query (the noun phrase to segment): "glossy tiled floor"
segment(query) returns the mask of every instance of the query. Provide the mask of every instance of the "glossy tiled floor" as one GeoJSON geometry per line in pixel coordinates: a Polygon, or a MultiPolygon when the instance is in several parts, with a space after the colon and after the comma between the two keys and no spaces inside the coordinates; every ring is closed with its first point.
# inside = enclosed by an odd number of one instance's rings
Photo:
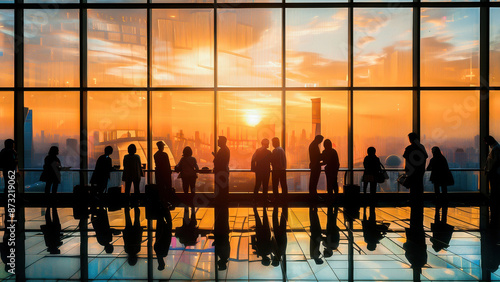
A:
{"type": "MultiPolygon", "coordinates": [[[[434,281],[478,281],[485,280],[500,281],[499,260],[500,248],[488,234],[479,230],[480,209],[476,207],[448,207],[447,216],[447,231],[438,233],[434,207],[423,208],[423,233],[418,233],[422,225],[414,226],[410,207],[392,208],[361,208],[359,217],[352,220],[352,230],[342,208],[287,208],[283,214],[283,207],[270,207],[265,208],[229,208],[226,214],[224,209],[196,208],[194,218],[190,209],[178,208],[172,211],[172,236],[165,269],[160,272],[153,247],[148,251],[148,234],[144,208],[130,211],[132,221],[137,217],[144,228],[136,265],[129,264],[122,233],[112,236],[113,253],[106,253],[103,246],[98,243],[92,224],[88,224],[88,257],[82,256],[79,221],[74,219],[72,209],[62,208],[57,209],[61,225],[63,245],[59,246],[60,254],[49,254],[40,227],[46,224],[46,208],[26,208],[25,274],[27,279],[76,280],[81,278],[80,259],[88,259],[88,278],[98,280],[148,280],[148,276],[156,280],[252,280],[269,281],[273,280],[308,281],[349,281],[349,266],[351,261],[353,268],[353,281],[411,281],[415,279],[434,281]],[[422,245],[417,242],[411,234],[422,234],[422,245]],[[450,241],[446,245],[446,234],[450,233],[450,226],[454,227],[450,241]],[[225,218],[229,224],[229,236],[224,236],[225,230],[225,218]],[[279,224],[286,224],[286,233],[280,233],[279,224]],[[224,252],[229,256],[227,264],[219,261],[225,257],[224,252]],[[286,255],[279,256],[282,248],[286,248],[286,255]],[[433,248],[439,246],[439,240],[443,245],[441,250],[433,248]],[[330,256],[325,245],[334,251],[330,256]],[[148,253],[152,269],[148,269],[148,253]],[[417,265],[423,266],[419,275],[417,265]],[[265,226],[268,217],[269,229],[265,226]]],[[[108,213],[110,227],[122,232],[126,225],[124,209],[108,213]]],[[[0,278],[5,279],[11,278],[1,266],[0,278]]],[[[148,233],[154,245],[156,232],[148,233]]],[[[156,228],[156,222],[151,220],[152,228],[156,228]]]]}

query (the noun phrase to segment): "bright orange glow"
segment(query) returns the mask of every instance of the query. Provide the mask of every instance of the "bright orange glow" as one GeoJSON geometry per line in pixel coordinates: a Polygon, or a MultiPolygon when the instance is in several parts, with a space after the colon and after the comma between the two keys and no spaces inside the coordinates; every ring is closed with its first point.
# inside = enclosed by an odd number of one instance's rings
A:
{"type": "Polygon", "coordinates": [[[13,138],[14,132],[14,97],[13,92],[0,92],[0,124],[3,124],[0,127],[0,146],[3,146],[4,139],[13,138]]]}
{"type": "Polygon", "coordinates": [[[252,127],[254,127],[260,123],[262,119],[262,117],[258,110],[246,110],[242,111],[244,112],[245,120],[246,124],[252,127]]]}
{"type": "Polygon", "coordinates": [[[489,121],[490,126],[489,133],[493,136],[498,140],[500,140],[500,110],[499,112],[500,106],[500,91],[491,91],[490,94],[490,109],[489,113],[490,123],[489,121]]]}

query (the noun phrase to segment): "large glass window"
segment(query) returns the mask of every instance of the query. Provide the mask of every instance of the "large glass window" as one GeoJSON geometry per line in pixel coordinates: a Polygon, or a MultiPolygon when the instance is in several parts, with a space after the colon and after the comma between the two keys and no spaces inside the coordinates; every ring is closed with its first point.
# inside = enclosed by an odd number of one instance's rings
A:
{"type": "Polygon", "coordinates": [[[105,92],[88,92],[88,153],[89,167],[94,168],[97,158],[102,155],[106,146],[111,146],[115,149],[111,158],[114,165],[119,165],[123,167],[122,161],[124,156],[128,153],[127,149],[130,144],[135,144],[137,150],[137,154],[141,159],[142,164],[147,164],[147,154],[146,125],[147,121],[146,92],[139,91],[105,92]]]}
{"type": "Polygon", "coordinates": [[[363,167],[363,162],[364,158],[367,154],[367,147],[375,147],[377,156],[386,167],[403,167],[403,161],[402,157],[405,147],[409,145],[407,136],[412,130],[412,93],[408,91],[355,91],[354,94],[353,108],[354,114],[353,132],[354,130],[354,167],[363,167]]]}
{"type": "Polygon", "coordinates": [[[347,23],[347,9],[333,9],[323,8],[321,9],[287,9],[286,22],[286,82],[287,86],[296,87],[314,87],[337,86],[347,86],[348,56],[347,23]]]}
{"type": "Polygon", "coordinates": [[[88,10],[88,86],[92,87],[115,86],[113,87],[126,86],[146,86],[147,76],[147,43],[146,10],[142,9],[129,9],[125,10],[111,9],[103,9],[101,10],[88,10]]]}
{"type": "Polygon", "coordinates": [[[3,124],[0,128],[0,145],[3,148],[4,141],[7,139],[14,139],[14,97],[13,92],[2,91],[0,94],[0,124],[3,124]]]}
{"type": "Polygon", "coordinates": [[[70,87],[79,86],[79,14],[78,10],[59,9],[45,9],[43,10],[25,10],[24,34],[25,38],[24,45],[24,70],[25,86],[38,87],[70,87]]]}
{"type": "Polygon", "coordinates": [[[490,11],[490,85],[500,86],[500,64],[497,62],[500,62],[500,8],[491,8],[490,11]]]}
{"type": "Polygon", "coordinates": [[[153,75],[152,86],[213,86],[214,47],[213,36],[214,38],[213,14],[213,10],[170,9],[166,10],[153,10],[152,15],[152,33],[153,37],[151,49],[152,53],[152,73],[153,75]]]}
{"type": "Polygon", "coordinates": [[[410,86],[412,82],[412,9],[404,9],[400,8],[394,9],[380,9],[367,8],[365,9],[354,9],[354,86],[410,86]]]}
{"type": "Polygon", "coordinates": [[[271,140],[274,136],[281,139],[282,129],[281,92],[250,91],[252,92],[218,92],[218,135],[226,136],[228,140],[228,146],[231,151],[231,160],[229,164],[230,168],[250,168],[251,157],[257,148],[261,147],[261,140],[265,138],[271,140]]]}
{"type": "MultiPolygon", "coordinates": [[[[489,105],[489,134],[496,138],[498,140],[500,140],[500,111],[497,109],[500,109],[500,91],[490,91],[489,105]]],[[[482,140],[479,141],[482,142],[482,140]]]]}
{"type": "Polygon", "coordinates": [[[339,155],[340,162],[342,167],[347,167],[347,153],[348,145],[347,141],[348,125],[348,104],[347,93],[344,91],[334,91],[330,92],[316,91],[298,91],[296,92],[287,92],[286,99],[286,147],[288,166],[290,168],[300,168],[304,169],[309,168],[309,162],[308,147],[316,134],[322,134],[325,138],[331,140],[339,155]]]}
{"type": "Polygon", "coordinates": [[[37,92],[32,91],[24,93],[25,120],[24,127],[24,141],[25,167],[32,168],[39,168],[43,167],[43,161],[51,146],[59,146],[59,156],[62,166],[69,167],[78,168],[80,163],[79,155],[80,127],[80,120],[79,92],[37,92]]]}
{"type": "Polygon", "coordinates": [[[213,168],[214,134],[214,97],[213,92],[189,92],[183,91],[175,92],[153,92],[153,152],[156,152],[156,141],[163,140],[167,145],[165,150],[171,157],[171,165],[175,165],[181,158],[184,147],[189,146],[193,149],[193,156],[197,159],[199,167],[208,167],[213,168]]]}
{"type": "Polygon", "coordinates": [[[438,146],[449,163],[450,167],[471,168],[479,168],[479,91],[422,91],[421,96],[421,141],[425,146],[430,156],[432,146],[438,146]]]}
{"type": "Polygon", "coordinates": [[[282,56],[281,50],[282,46],[281,41],[281,9],[219,9],[217,17],[218,63],[218,80],[219,86],[281,86],[281,72],[282,56]]]}
{"type": "Polygon", "coordinates": [[[422,8],[421,13],[421,86],[475,86],[479,85],[479,8],[422,8]]]}
{"type": "Polygon", "coordinates": [[[0,87],[10,87],[14,86],[14,19],[14,14],[13,10],[0,10],[0,67],[1,71],[0,80],[0,87]]]}

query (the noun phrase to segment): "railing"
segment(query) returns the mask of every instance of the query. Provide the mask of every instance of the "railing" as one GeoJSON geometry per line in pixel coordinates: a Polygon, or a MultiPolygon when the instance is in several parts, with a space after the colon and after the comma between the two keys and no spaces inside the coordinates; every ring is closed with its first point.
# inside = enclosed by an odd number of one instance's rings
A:
{"type": "MultiPolygon", "coordinates": [[[[450,168],[455,179],[455,185],[449,187],[448,192],[475,192],[479,191],[479,179],[480,169],[468,168],[450,168]]],[[[229,186],[229,192],[248,193],[253,193],[254,187],[254,174],[248,169],[233,169],[230,171],[229,186]]],[[[310,169],[287,169],[287,178],[288,190],[290,193],[299,192],[308,192],[309,175],[310,169]]],[[[71,193],[74,186],[80,184],[80,173],[87,173],[89,180],[94,170],[88,169],[71,169],[69,170],[61,171],[61,184],[59,185],[58,192],[63,193],[71,193]]],[[[38,168],[30,168],[19,171],[24,179],[26,193],[36,192],[44,192],[45,184],[39,180],[42,170],[38,168]]],[[[399,175],[403,173],[405,169],[399,168],[387,168],[389,179],[378,186],[378,191],[383,192],[408,192],[408,189],[400,186],[396,181],[399,175]]],[[[214,180],[213,173],[205,173],[198,174],[196,188],[198,192],[214,192],[214,180]]],[[[108,183],[108,187],[117,186],[124,186],[121,180],[122,170],[117,170],[111,173],[111,177],[108,183]]],[[[362,180],[363,168],[352,169],[354,183],[363,186],[362,180]]],[[[433,185],[429,180],[430,173],[426,172],[424,179],[424,190],[428,192],[434,191],[433,185]]],[[[344,182],[344,175],[346,171],[350,171],[346,168],[341,168],[338,175],[338,183],[341,193],[344,182]]],[[[172,180],[177,192],[182,192],[182,185],[181,180],[177,178],[177,173],[173,173],[172,180]]],[[[318,186],[319,193],[326,192],[326,177],[322,172],[318,186]]],[[[154,170],[145,170],[146,177],[142,178],[140,188],[141,192],[144,192],[144,188],[148,174],[150,174],[154,184],[154,170]]],[[[3,175],[0,182],[0,191],[3,191],[3,175]]],[[[272,186],[268,185],[271,192],[272,186]]]]}

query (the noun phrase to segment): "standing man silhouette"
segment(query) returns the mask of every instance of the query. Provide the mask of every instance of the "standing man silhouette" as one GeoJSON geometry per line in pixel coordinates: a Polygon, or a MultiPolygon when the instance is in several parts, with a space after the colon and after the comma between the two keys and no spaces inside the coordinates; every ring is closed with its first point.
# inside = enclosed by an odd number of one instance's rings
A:
{"type": "Polygon", "coordinates": [[[0,151],[0,166],[2,170],[3,174],[4,182],[4,194],[7,195],[8,191],[9,171],[14,171],[14,173],[17,173],[17,168],[18,164],[17,153],[15,150],[15,144],[14,140],[10,139],[6,139],[4,142],[5,148],[0,151]]]}
{"type": "Polygon", "coordinates": [[[102,194],[106,190],[109,178],[110,178],[110,172],[114,170],[112,163],[112,160],[110,156],[113,152],[113,147],[109,146],[105,146],[104,154],[100,156],[96,162],[95,168],[91,178],[90,182],[93,186],[92,192],[98,195],[102,194]]]}
{"type": "Polygon", "coordinates": [[[221,197],[221,199],[227,199],[228,194],[229,190],[229,169],[230,151],[227,145],[227,138],[224,136],[219,136],[218,141],[218,147],[220,148],[217,153],[213,153],[214,157],[214,173],[215,189],[216,197],[221,197]]]}
{"type": "Polygon", "coordinates": [[[164,141],[158,141],[156,144],[159,150],[154,154],[155,166],[155,178],[156,184],[160,186],[161,191],[169,191],[172,187],[172,177],[171,179],[172,171],[171,166],[168,154],[164,151],[165,145],[166,145],[164,141]]]}
{"type": "Polygon", "coordinates": [[[406,147],[403,157],[405,160],[405,171],[408,176],[408,180],[411,198],[414,200],[419,200],[423,195],[423,179],[425,171],[426,160],[428,157],[424,146],[420,143],[418,135],[413,132],[408,134],[410,145],[406,147]]]}
{"type": "Polygon", "coordinates": [[[269,146],[269,140],[266,138],[261,141],[261,147],[256,150],[252,157],[251,164],[251,171],[255,172],[256,177],[256,181],[254,191],[254,195],[257,195],[261,184],[263,188],[263,193],[267,198],[269,180],[270,174],[270,169],[271,151],[268,150],[269,146]]]}
{"type": "Polygon", "coordinates": [[[487,158],[486,163],[485,170],[490,187],[490,199],[491,225],[498,226],[500,222],[500,210],[498,206],[500,202],[500,145],[492,136],[488,136],[484,138],[485,142],[491,149],[487,158]]]}
{"type": "Polygon", "coordinates": [[[309,154],[310,162],[309,166],[310,170],[309,191],[311,196],[317,197],[317,187],[319,180],[321,172],[321,153],[319,147],[324,138],[322,135],[317,135],[311,143],[309,147],[309,154]]]}
{"type": "Polygon", "coordinates": [[[279,138],[275,137],[272,140],[272,144],[274,148],[272,152],[271,159],[272,169],[272,178],[273,192],[275,199],[278,197],[278,187],[281,182],[282,192],[286,196],[288,192],[286,178],[286,165],[287,167],[286,159],[286,155],[284,149],[280,146],[280,142],[279,138]]]}

